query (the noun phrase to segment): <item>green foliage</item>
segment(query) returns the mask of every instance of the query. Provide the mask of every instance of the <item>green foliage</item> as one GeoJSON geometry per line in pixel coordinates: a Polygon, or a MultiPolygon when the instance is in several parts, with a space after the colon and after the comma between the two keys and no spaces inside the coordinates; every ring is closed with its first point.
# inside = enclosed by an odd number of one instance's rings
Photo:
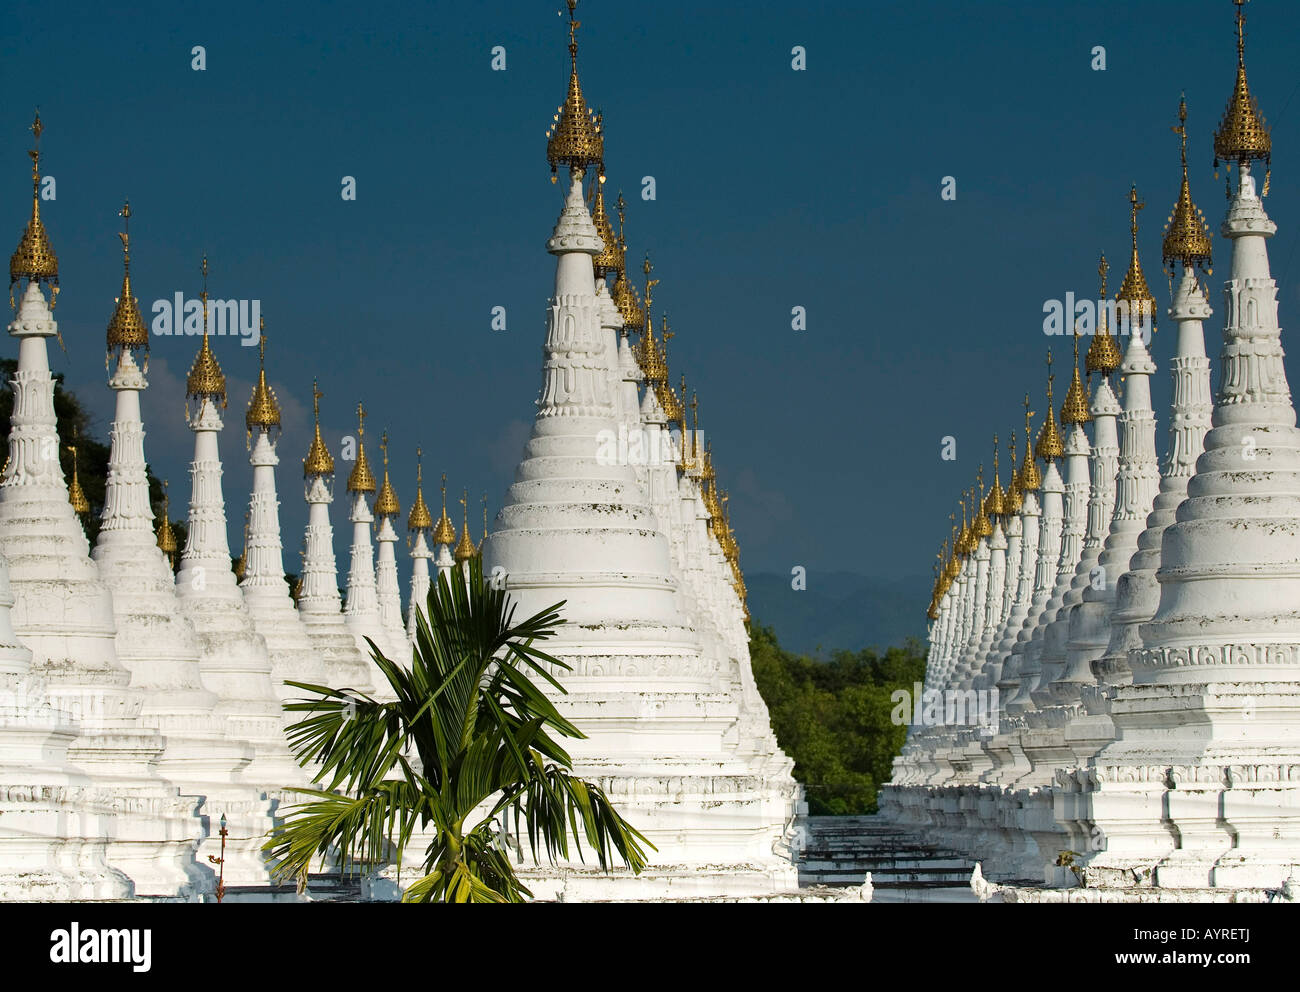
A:
{"type": "MultiPolygon", "coordinates": [[[[62,375],[56,372],[52,374],[55,381],[54,404],[60,448],[60,463],[66,479],[71,480],[73,467],[72,455],[67,446],[72,444],[75,430],[78,452],[77,475],[91,507],[83,522],[90,544],[94,546],[100,529],[107,481],[110,446],[94,439],[93,419],[76,394],[64,388],[62,375]]],[[[0,438],[9,438],[14,395],[11,382],[17,370],[17,360],[0,358],[0,438]]],[[[162,483],[146,469],[151,507],[156,515],[160,513],[163,500],[162,483]]],[[[187,531],[185,521],[173,521],[180,549],[184,547],[187,531]]]]}
{"type": "Polygon", "coordinates": [[[380,863],[394,852],[397,863],[416,829],[431,835],[422,865],[425,875],[405,890],[404,902],[522,902],[532,895],[515,874],[497,824],[513,824],[515,837],[527,835],[534,861],[542,850],[550,861],[584,856],[584,839],[605,871],[616,857],[638,874],[645,865],[644,837],[619,816],[598,786],[571,776],[572,761],[557,739],[585,736],[557,711],[534,678],[563,693],[552,671],[570,667],[533,646],[553,636],[561,623],[560,603],[517,624],[509,595],[483,581],[481,559],[474,557],[466,582],[459,571],[440,575],[417,619],[418,633],[409,664],[396,664],[369,641],[373,657],[397,699],[385,703],[353,690],[289,682],[318,698],[286,704],[286,709],[307,714],[288,731],[292,749],[303,767],[320,762],[313,778],[321,789],[295,790],[308,798],[266,842],[277,877],[304,879],[313,860],[336,850],[345,869],[380,863]]]}
{"type": "Polygon", "coordinates": [[[755,623],[751,627],[750,650],[755,681],[768,706],[778,743],[795,761],[795,777],[806,786],[810,812],[815,815],[875,813],[877,788],[890,777],[893,758],[900,752],[908,728],[892,723],[890,695],[899,688],[912,692],[914,682],[924,680],[925,656],[921,643],[910,638],[903,647],[890,647],[882,656],[872,649],[835,652],[829,662],[820,662],[782,649],[772,629],[755,623]]]}

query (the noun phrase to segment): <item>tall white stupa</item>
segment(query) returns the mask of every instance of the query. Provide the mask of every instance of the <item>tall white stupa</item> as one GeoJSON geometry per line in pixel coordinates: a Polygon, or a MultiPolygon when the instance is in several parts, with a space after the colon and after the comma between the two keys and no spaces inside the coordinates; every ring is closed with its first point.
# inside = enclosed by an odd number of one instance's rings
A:
{"type": "MultiPolygon", "coordinates": [[[[422,449],[417,447],[417,493],[408,516],[407,525],[412,565],[411,589],[405,635],[407,640],[414,642],[417,631],[417,614],[425,610],[431,584],[430,561],[434,559],[436,553],[429,547],[429,539],[435,529],[431,513],[424,499],[422,487],[422,449]]],[[[443,481],[443,515],[445,518],[445,475],[443,481]]]]}
{"type": "Polygon", "coordinates": [[[400,514],[400,503],[389,476],[388,461],[388,439],[386,430],[381,436],[381,451],[383,466],[383,480],[376,495],[374,513],[377,519],[376,538],[378,549],[376,568],[376,592],[383,649],[387,658],[405,666],[410,660],[406,632],[402,620],[401,599],[395,551],[398,537],[394,526],[400,514]]]}
{"type": "Polygon", "coordinates": [[[381,649],[385,648],[385,638],[380,616],[371,528],[374,518],[367,496],[377,491],[378,486],[369,465],[365,450],[365,405],[358,403],[358,428],[356,458],[347,482],[352,530],[344,615],[358,649],[366,660],[373,681],[382,693],[387,684],[373,661],[367,637],[381,649]]]}
{"type": "MultiPolygon", "coordinates": [[[[281,410],[274,392],[267,382],[265,368],[266,334],[260,327],[259,350],[259,375],[245,414],[253,478],[243,570],[239,585],[255,630],[265,639],[271,664],[273,689],[282,702],[303,697],[302,691],[285,684],[289,681],[321,684],[327,681],[326,667],[297,611],[284,572],[278,496],[275,471],[280,461],[276,450],[281,428],[281,410]]],[[[298,715],[286,711],[281,715],[287,724],[297,721],[298,715]]]]}
{"type": "Polygon", "coordinates": [[[320,400],[324,395],[313,380],[314,436],[303,464],[305,498],[310,510],[305,533],[301,576],[298,589],[297,608],[312,643],[323,662],[329,687],[349,688],[364,692],[372,687],[374,670],[368,653],[362,653],[343,613],[329,511],[333,498],[335,461],[322,437],[320,426],[320,400]]]}
{"type": "Polygon", "coordinates": [[[188,425],[195,435],[187,538],[176,580],[177,593],[186,614],[199,636],[202,651],[200,665],[204,683],[218,695],[217,712],[228,718],[231,735],[251,742],[255,751],[252,763],[243,770],[243,781],[272,795],[303,780],[303,773],[290,755],[284,733],[284,718],[280,697],[272,685],[272,667],[265,640],[256,630],[233,571],[228,541],[219,441],[226,398],[226,382],[210,343],[206,287],[207,259],[203,259],[204,288],[200,295],[204,333],[200,349],[186,380],[188,425]]]}
{"type": "Polygon", "coordinates": [[[568,170],[569,192],[547,249],[557,260],[555,291],[548,309],[541,390],[531,437],[483,552],[485,573],[500,568],[507,588],[525,617],[564,600],[565,626],[544,647],[573,667],[561,677],[568,693],[556,701],[588,737],[570,744],[577,773],[600,782],[621,813],[656,845],[651,865],[638,879],[622,871],[609,877],[577,864],[537,872],[535,891],[563,892],[565,898],[633,898],[668,894],[770,892],[796,885],[794,867],[780,846],[792,806],[793,782],[786,810],[775,810],[778,784],[753,772],[725,741],[741,714],[721,660],[704,657],[696,634],[683,622],[668,541],[631,464],[599,456],[601,439],[619,434],[608,341],[601,324],[592,260],[604,247],[583,198],[583,173],[603,161],[603,137],[582,96],[578,75],[574,0],[570,0],[570,74],[568,95],[548,140],[548,161],[568,170]]]}

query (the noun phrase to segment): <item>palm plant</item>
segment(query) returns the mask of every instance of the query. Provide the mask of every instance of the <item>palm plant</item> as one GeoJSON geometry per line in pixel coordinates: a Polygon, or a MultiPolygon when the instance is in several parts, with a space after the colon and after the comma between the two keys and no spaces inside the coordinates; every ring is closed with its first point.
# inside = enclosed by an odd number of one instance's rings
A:
{"type": "Polygon", "coordinates": [[[422,876],[404,892],[403,901],[520,902],[532,896],[517,876],[495,826],[513,819],[516,837],[524,821],[534,862],[543,850],[550,861],[570,857],[570,836],[578,859],[583,859],[583,838],[594,851],[602,870],[608,871],[615,855],[636,874],[645,867],[647,839],[620,817],[599,787],[572,775],[572,761],[557,739],[585,736],[557,710],[533,678],[564,692],[552,671],[570,668],[533,645],[553,636],[563,622],[560,603],[516,624],[515,605],[502,587],[484,581],[480,557],[474,557],[465,574],[440,575],[417,619],[417,635],[409,669],[391,661],[368,639],[374,660],[397,698],[385,703],[350,689],[288,682],[317,697],[286,704],[286,709],[308,714],[288,729],[290,745],[302,766],[318,763],[313,781],[322,788],[292,790],[307,797],[265,843],[277,878],[304,881],[312,860],[334,852],[349,872],[359,863],[378,864],[395,855],[398,864],[417,827],[427,837],[422,876]]]}

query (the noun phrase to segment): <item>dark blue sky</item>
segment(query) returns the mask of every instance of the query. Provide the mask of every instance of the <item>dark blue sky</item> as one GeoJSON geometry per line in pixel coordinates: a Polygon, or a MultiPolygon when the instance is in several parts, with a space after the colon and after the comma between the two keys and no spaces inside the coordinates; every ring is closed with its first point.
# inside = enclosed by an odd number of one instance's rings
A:
{"type": "MultiPolygon", "coordinates": [[[[1178,191],[1177,100],[1187,92],[1193,193],[1216,234],[1209,350],[1217,357],[1227,248],[1216,235],[1226,202],[1211,169],[1211,134],[1231,92],[1235,55],[1231,4],[1223,0],[1159,3],[617,4],[587,0],[579,6],[582,80],[589,102],[606,115],[608,189],[627,191],[629,258],[654,253],[658,304],[675,327],[669,363],[694,383],[748,571],[847,571],[882,577],[927,573],[960,489],[970,484],[994,434],[1019,426],[1027,387],[1041,413],[1044,351],[1043,300],[1096,294],[1097,251],[1112,259],[1112,293],[1128,260],[1128,185],[1146,199],[1140,249],[1148,278],[1164,308],[1169,292],[1159,261],[1159,235],[1178,191]],[[940,460],[940,437],[958,437],[958,461],[940,460]],[[792,46],[807,47],[807,71],[790,70],[792,46]],[[807,307],[808,330],[790,330],[794,305],[807,307]],[[1106,46],[1107,70],[1090,70],[1092,46],[1106,46]],[[643,175],[656,177],[657,200],[639,199],[643,175]],[[957,200],[940,200],[941,179],[957,178],[957,200]]],[[[286,410],[280,479],[287,568],[295,570],[304,517],[299,467],[309,439],[311,376],[320,376],[330,441],[353,429],[356,401],[365,400],[374,434],[388,426],[403,510],[413,497],[415,445],[424,445],[427,478],[471,487],[475,538],[482,490],[496,513],[531,422],[554,261],[543,249],[562,202],[545,161],[544,132],[565,92],[568,68],[562,3],[159,4],[131,16],[99,4],[76,10],[17,0],[0,51],[7,111],[0,123],[0,232],[16,244],[29,208],[27,128],[35,104],[45,120],[44,163],[59,193],[42,211],[61,262],[58,316],[68,353],[52,359],[108,427],[113,406],[103,370],[104,329],[121,279],[116,210],[132,199],[133,278],[141,303],[199,291],[199,256],[209,254],[213,296],[260,299],[268,327],[270,377],[286,410]],[[357,201],[340,200],[341,176],[357,177],[357,201]],[[207,71],[191,71],[191,46],[206,46],[207,71]],[[508,331],[490,330],[490,310],[507,307],[508,331]],[[492,46],[507,48],[507,71],[490,71],[492,46]]],[[[1299,307],[1300,173],[1294,40],[1300,33],[1300,5],[1258,0],[1249,5],[1249,80],[1273,129],[1275,173],[1266,206],[1281,230],[1271,245],[1286,345],[1299,307]]],[[[198,347],[194,338],[154,338],[145,410],[149,461],[184,503],[192,439],[181,418],[183,379],[198,347]]],[[[232,390],[223,453],[234,544],[249,484],[242,418],[256,368],[256,349],[215,342],[232,390]]],[[[1163,326],[1153,346],[1162,450],[1172,332],[1163,326]]],[[[336,551],[345,569],[347,528],[336,503],[336,551]]]]}

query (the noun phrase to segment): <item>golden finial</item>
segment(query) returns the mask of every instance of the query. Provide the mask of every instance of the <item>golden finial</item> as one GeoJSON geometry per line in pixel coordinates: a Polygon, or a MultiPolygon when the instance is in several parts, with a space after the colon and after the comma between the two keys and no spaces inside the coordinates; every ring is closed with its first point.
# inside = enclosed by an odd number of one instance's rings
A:
{"type": "Polygon", "coordinates": [[[669,328],[668,318],[665,312],[661,319],[661,326],[664,343],[661,360],[662,364],[662,379],[654,379],[656,394],[668,422],[681,424],[684,415],[684,411],[675,392],[668,382],[667,343],[675,335],[669,328]]]}
{"type": "Polygon", "coordinates": [[[390,481],[388,467],[388,435],[386,429],[381,435],[380,445],[383,467],[383,482],[378,491],[374,506],[374,512],[377,517],[391,516],[395,517],[400,514],[400,505],[395,490],[390,481]]]}
{"type": "Polygon", "coordinates": [[[29,128],[34,134],[34,148],[28,153],[32,160],[33,196],[31,216],[18,245],[10,260],[10,304],[14,307],[13,287],[22,278],[37,282],[45,281],[51,288],[51,310],[55,306],[59,290],[57,258],[41,219],[39,210],[40,192],[39,140],[44,128],[37,110],[33,123],[29,128]]]}
{"type": "Polygon", "coordinates": [[[456,531],[448,516],[446,506],[446,476],[443,472],[441,485],[442,503],[442,510],[441,515],[433,532],[432,539],[435,544],[450,546],[456,544],[456,531]]]}
{"type": "Polygon", "coordinates": [[[1066,424],[1087,424],[1091,419],[1087,398],[1087,394],[1082,382],[1079,370],[1079,330],[1076,324],[1073,337],[1074,355],[1073,376],[1061,412],[1061,421],[1066,424]]]}
{"type": "Polygon", "coordinates": [[[334,460],[322,437],[320,427],[319,400],[325,395],[318,389],[318,381],[313,379],[313,404],[315,427],[314,437],[304,462],[304,478],[333,475],[335,468],[334,460]]]}
{"type": "Polygon", "coordinates": [[[617,211],[619,220],[618,249],[619,266],[618,271],[618,278],[613,290],[613,299],[622,317],[625,329],[639,330],[643,325],[645,317],[634,286],[629,278],[626,267],[625,214],[625,203],[621,190],[617,200],[617,211]]]}
{"type": "Polygon", "coordinates": [[[347,491],[357,493],[372,493],[376,491],[376,482],[369,466],[364,447],[364,427],[365,413],[363,403],[358,403],[357,411],[359,427],[358,434],[357,457],[347,483],[347,491]]]}
{"type": "Polygon", "coordinates": [[[483,536],[477,548],[476,553],[482,554],[485,542],[488,535],[488,498],[485,491],[482,495],[483,523],[483,536]]]}
{"type": "MultiPolygon", "coordinates": [[[[1098,315],[1098,327],[1086,355],[1086,370],[1089,375],[1096,373],[1108,376],[1118,369],[1122,361],[1122,356],[1110,332],[1106,315],[1106,308],[1102,306],[1098,315]]],[[[1100,282],[1099,302],[1104,302],[1107,295],[1107,275],[1109,266],[1103,251],[1097,270],[1100,282]]]]}
{"type": "Polygon", "coordinates": [[[977,475],[977,496],[975,506],[977,512],[974,522],[974,531],[978,539],[992,536],[992,526],[986,508],[986,497],[983,478],[983,467],[981,463],[977,475]]]}
{"type": "Polygon", "coordinates": [[[599,117],[588,109],[581,90],[577,66],[577,30],[582,23],[575,18],[576,0],[569,0],[569,22],[571,70],[567,99],[558,109],[552,125],[547,132],[547,160],[551,167],[553,183],[556,178],[556,168],[561,164],[582,172],[594,163],[603,174],[603,146],[602,123],[599,117]]]}
{"type": "Polygon", "coordinates": [[[453,552],[453,557],[457,563],[463,563],[472,557],[476,552],[475,545],[469,535],[467,512],[467,488],[460,499],[462,507],[463,517],[462,531],[458,542],[453,552]]]}
{"type": "Polygon", "coordinates": [[[175,555],[178,548],[177,539],[169,518],[169,481],[163,480],[164,496],[161,517],[156,530],[157,545],[166,557],[171,568],[175,570],[175,555]]]}
{"type": "Polygon", "coordinates": [[[264,318],[259,320],[259,378],[251,396],[246,414],[246,427],[250,440],[253,430],[260,429],[268,432],[281,427],[281,412],[273,390],[268,384],[265,373],[265,351],[267,338],[264,332],[264,318]]]}
{"type": "Polygon", "coordinates": [[[637,352],[638,361],[648,386],[653,387],[662,404],[662,387],[667,381],[668,372],[665,359],[655,337],[651,310],[653,297],[653,288],[659,283],[659,279],[650,279],[649,275],[653,268],[647,251],[642,271],[646,274],[644,315],[645,321],[642,336],[637,352]]]}
{"type": "Polygon", "coordinates": [[[1041,475],[1037,467],[1032,446],[1033,441],[1031,426],[1031,420],[1034,413],[1030,408],[1030,397],[1027,392],[1024,399],[1025,415],[1025,429],[1026,445],[1022,463],[1020,482],[1022,491],[1027,493],[1037,490],[1041,485],[1041,475]]]}
{"type": "Polygon", "coordinates": [[[1048,378],[1047,393],[1047,419],[1040,433],[1037,444],[1036,453],[1039,457],[1049,462],[1064,455],[1064,447],[1055,418],[1053,392],[1054,374],[1051,370],[1053,359],[1049,348],[1047,355],[1048,378]]]}
{"type": "Polygon", "coordinates": [[[998,437],[995,433],[993,440],[993,482],[984,501],[983,508],[990,520],[1005,516],[1007,512],[1005,494],[1001,487],[999,473],[999,462],[998,437]]]}
{"type": "MultiPolygon", "coordinates": [[[[1216,173],[1221,160],[1230,168],[1233,162],[1244,163],[1254,159],[1264,159],[1267,169],[1271,169],[1271,138],[1270,131],[1248,86],[1244,57],[1244,0],[1233,0],[1238,9],[1236,14],[1237,52],[1238,57],[1236,78],[1233,92],[1219,127],[1214,136],[1214,165],[1216,173]]],[[[1268,175],[1267,170],[1263,195],[1267,195],[1268,175]]]]}
{"type": "Polygon", "coordinates": [[[131,213],[128,199],[118,214],[124,219],[123,231],[119,233],[123,250],[124,273],[121,293],[117,298],[115,308],[107,328],[107,344],[106,367],[115,352],[129,348],[144,348],[146,355],[146,368],[149,343],[148,329],[140,313],[137,301],[132,292],[129,268],[130,263],[129,246],[129,220],[131,213]]]}
{"type": "Polygon", "coordinates": [[[240,556],[233,559],[232,564],[232,570],[235,575],[237,583],[242,583],[247,571],[247,557],[249,526],[249,512],[246,510],[243,533],[243,548],[240,556]]]}
{"type": "Polygon", "coordinates": [[[425,502],[422,491],[422,448],[417,446],[417,496],[408,517],[408,530],[413,532],[432,529],[433,523],[430,511],[425,502]]]}
{"type": "Polygon", "coordinates": [[[620,274],[624,266],[624,261],[619,249],[619,241],[615,236],[606,210],[603,191],[606,176],[599,174],[595,186],[594,205],[592,215],[592,220],[602,241],[602,251],[593,257],[594,276],[598,279],[620,274]]]}
{"type": "Polygon", "coordinates": [[[224,410],[226,403],[226,385],[223,373],[210,347],[208,331],[207,283],[208,263],[205,254],[202,261],[203,288],[200,294],[202,305],[203,333],[201,348],[189,373],[187,380],[187,397],[196,399],[209,398],[215,403],[219,399],[224,410]]]}
{"type": "MultiPolygon", "coordinates": [[[[1171,129],[1180,136],[1182,177],[1179,197],[1167,223],[1162,244],[1162,260],[1168,267],[1178,260],[1185,268],[1202,267],[1211,275],[1211,239],[1208,226],[1203,216],[1190,197],[1187,162],[1186,97],[1180,99],[1179,125],[1171,129]]],[[[1169,267],[1166,272],[1172,273],[1169,267]]]]}
{"type": "Polygon", "coordinates": [[[1130,265],[1120,288],[1115,297],[1117,302],[1127,303],[1130,331],[1142,325],[1155,329],[1156,301],[1148,286],[1140,263],[1138,247],[1138,212],[1145,207],[1145,202],[1139,202],[1135,184],[1132,184],[1129,196],[1131,215],[1131,235],[1132,241],[1130,265]]]}
{"type": "Polygon", "coordinates": [[[1023,507],[1023,490],[1019,473],[1017,467],[1017,457],[1016,446],[1017,436],[1014,429],[1011,433],[1009,448],[1009,455],[1011,467],[1010,480],[1006,490],[1006,515],[1018,514],[1023,507]]]}
{"type": "Polygon", "coordinates": [[[78,472],[78,431],[74,424],[72,432],[72,443],[65,446],[72,457],[72,479],[69,488],[69,501],[76,514],[80,516],[88,514],[91,510],[91,505],[79,481],[78,472]]]}

